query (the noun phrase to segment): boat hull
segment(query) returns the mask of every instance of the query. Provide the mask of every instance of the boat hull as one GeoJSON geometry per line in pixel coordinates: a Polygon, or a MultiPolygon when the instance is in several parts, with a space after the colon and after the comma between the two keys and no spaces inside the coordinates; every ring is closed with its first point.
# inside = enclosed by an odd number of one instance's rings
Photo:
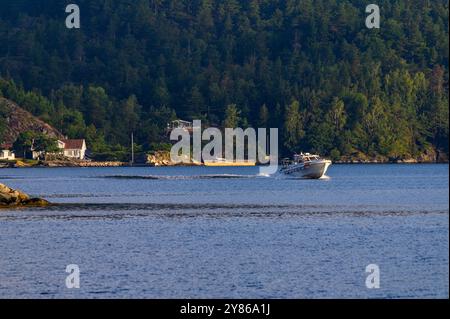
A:
{"type": "Polygon", "coordinates": [[[331,161],[325,160],[325,161],[305,163],[298,164],[290,166],[281,170],[281,173],[285,174],[285,175],[297,178],[314,179],[318,179],[324,176],[328,169],[331,164],[331,161]]]}

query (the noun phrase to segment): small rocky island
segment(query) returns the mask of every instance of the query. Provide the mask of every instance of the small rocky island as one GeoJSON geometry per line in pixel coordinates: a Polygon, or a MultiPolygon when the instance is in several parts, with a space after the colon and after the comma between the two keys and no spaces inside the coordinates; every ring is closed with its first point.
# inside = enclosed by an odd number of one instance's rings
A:
{"type": "Polygon", "coordinates": [[[51,205],[48,201],[40,198],[33,198],[26,194],[17,190],[15,190],[5,185],[0,183],[0,208],[19,207],[43,207],[51,205]]]}

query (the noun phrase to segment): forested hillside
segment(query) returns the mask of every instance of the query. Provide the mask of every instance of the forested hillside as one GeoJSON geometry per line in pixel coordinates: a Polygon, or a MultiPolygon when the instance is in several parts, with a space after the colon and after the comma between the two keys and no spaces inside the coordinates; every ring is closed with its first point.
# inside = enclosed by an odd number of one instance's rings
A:
{"type": "Polygon", "coordinates": [[[334,158],[351,155],[374,157],[399,158],[417,157],[426,151],[435,150],[448,154],[448,53],[448,0],[376,0],[381,10],[381,29],[367,29],[365,25],[367,0],[193,0],[2,0],[0,10],[0,94],[14,101],[70,137],[86,137],[94,153],[105,153],[128,147],[130,133],[135,132],[136,142],[146,151],[164,140],[166,122],[173,118],[201,119],[207,124],[280,128],[282,153],[302,150],[319,152],[334,158]],[[65,28],[65,5],[76,2],[81,8],[81,29],[65,28]]]}

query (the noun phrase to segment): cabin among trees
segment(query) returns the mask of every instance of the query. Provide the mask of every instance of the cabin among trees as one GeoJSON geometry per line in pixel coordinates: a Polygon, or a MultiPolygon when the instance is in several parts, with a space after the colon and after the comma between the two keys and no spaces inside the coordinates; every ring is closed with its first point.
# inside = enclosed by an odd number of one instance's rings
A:
{"type": "Polygon", "coordinates": [[[183,129],[192,130],[193,127],[193,123],[188,121],[182,120],[175,120],[167,124],[167,129],[170,130],[176,129],[179,128],[183,129]]]}
{"type": "MultiPolygon", "coordinates": [[[[65,139],[59,140],[48,136],[42,133],[36,133],[28,131],[19,134],[17,139],[11,148],[13,149],[18,156],[27,159],[44,159],[48,154],[59,156],[61,156],[72,159],[84,160],[86,157],[87,145],[85,139],[65,139]]],[[[6,157],[5,151],[3,151],[4,156],[6,157]]]]}
{"type": "Polygon", "coordinates": [[[63,140],[57,140],[53,142],[57,145],[57,149],[53,148],[41,150],[43,149],[38,150],[34,149],[34,145],[31,149],[32,159],[44,158],[48,155],[54,155],[58,156],[59,155],[69,159],[84,160],[86,156],[87,147],[85,139],[65,139],[63,140]]]}

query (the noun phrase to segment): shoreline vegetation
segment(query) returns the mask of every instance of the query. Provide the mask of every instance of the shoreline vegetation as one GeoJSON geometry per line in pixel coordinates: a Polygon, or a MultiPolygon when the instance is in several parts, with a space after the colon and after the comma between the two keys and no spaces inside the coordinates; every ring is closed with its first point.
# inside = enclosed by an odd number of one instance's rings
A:
{"type": "MultiPolygon", "coordinates": [[[[128,167],[132,166],[155,167],[186,166],[205,166],[201,164],[192,163],[188,164],[184,163],[172,163],[168,152],[160,152],[160,153],[149,155],[146,162],[138,163],[134,163],[119,161],[100,161],[80,160],[68,159],[64,160],[60,159],[56,160],[25,160],[19,159],[7,161],[0,161],[0,168],[26,168],[45,167],[49,168],[64,167],[86,167],[128,167]]],[[[428,154],[424,154],[415,158],[395,159],[390,159],[386,157],[379,156],[375,157],[369,157],[361,154],[358,156],[350,156],[332,160],[334,164],[448,164],[449,161],[445,154],[439,156],[428,154]]],[[[257,163],[256,165],[262,165],[257,163]]]]}

